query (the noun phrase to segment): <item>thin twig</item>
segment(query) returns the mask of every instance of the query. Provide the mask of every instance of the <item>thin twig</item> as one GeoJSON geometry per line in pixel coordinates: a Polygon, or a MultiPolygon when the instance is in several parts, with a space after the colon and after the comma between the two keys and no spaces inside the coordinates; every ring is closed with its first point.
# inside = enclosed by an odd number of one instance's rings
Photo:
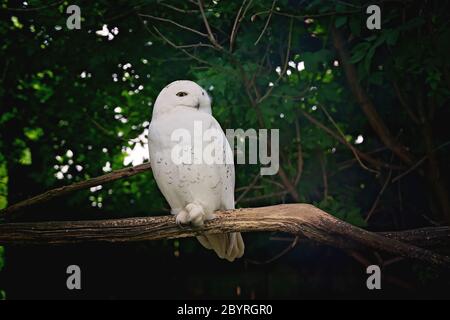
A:
{"type": "Polygon", "coordinates": [[[271,7],[269,15],[264,26],[262,31],[257,39],[254,44],[255,45],[257,45],[264,34],[268,26],[272,16],[274,10],[274,6],[275,6],[277,0],[274,0],[271,7]]]}
{"type": "MultiPolygon", "coordinates": [[[[252,187],[252,190],[261,190],[266,188],[265,186],[261,185],[256,185],[252,187]]],[[[248,187],[249,186],[241,186],[243,187],[239,187],[235,189],[235,192],[241,192],[245,191],[248,187]]]]}
{"type": "Polygon", "coordinates": [[[286,51],[284,64],[279,76],[275,81],[273,86],[271,86],[261,98],[257,100],[257,104],[259,104],[267,98],[269,97],[275,87],[278,83],[283,77],[284,73],[285,74],[288,67],[290,51],[291,49],[292,36],[293,26],[293,19],[291,19],[290,22],[288,37],[287,49],[286,51]]]}
{"type": "Polygon", "coordinates": [[[331,116],[324,107],[323,105],[319,104],[318,104],[321,109],[339,133],[343,139],[348,145],[361,167],[366,170],[370,172],[374,173],[378,175],[379,173],[378,171],[370,168],[365,165],[361,160],[357,152],[356,152],[354,147],[346,140],[345,135],[331,116]]]}
{"type": "Polygon", "coordinates": [[[371,157],[371,156],[357,149],[347,142],[346,139],[329,128],[316,119],[307,112],[301,109],[300,111],[306,119],[327,133],[341,143],[347,147],[353,152],[355,152],[358,154],[359,158],[356,158],[356,162],[360,158],[366,160],[368,162],[377,167],[383,167],[388,168],[399,169],[399,167],[393,166],[371,157]]]}
{"type": "Polygon", "coordinates": [[[281,189],[285,189],[285,186],[283,184],[272,179],[266,178],[263,177],[262,180],[272,184],[276,186],[281,189]]]}
{"type": "MultiPolygon", "coordinates": [[[[301,19],[314,18],[330,16],[339,15],[346,15],[356,13],[361,11],[359,10],[352,10],[340,12],[332,11],[333,12],[328,12],[317,14],[297,15],[279,11],[273,10],[273,14],[291,18],[296,19],[301,19]]],[[[258,12],[252,15],[252,18],[259,16],[259,15],[270,14],[271,10],[267,10],[259,12],[258,12]]]]}
{"type": "Polygon", "coordinates": [[[234,41],[236,37],[237,31],[239,27],[239,23],[242,10],[244,8],[245,2],[248,0],[244,0],[236,15],[236,19],[234,19],[233,28],[231,29],[230,40],[230,52],[232,52],[233,51],[233,47],[234,41]]]}
{"type": "Polygon", "coordinates": [[[154,29],[157,33],[163,40],[174,48],[180,50],[188,56],[197,61],[204,64],[211,65],[209,62],[202,59],[190,53],[186,50],[180,47],[171,41],[166,37],[154,26],[153,27],[154,29]]]}
{"type": "Polygon", "coordinates": [[[215,38],[213,34],[210,26],[205,13],[204,8],[203,0],[198,0],[198,6],[200,10],[205,26],[207,30],[207,36],[212,44],[217,48],[219,49],[223,49],[222,48],[215,38]]]}
{"type": "Polygon", "coordinates": [[[328,179],[324,157],[322,153],[319,153],[318,158],[319,156],[319,163],[321,168],[323,185],[323,199],[325,202],[328,198],[328,179]]]}
{"type": "MultiPolygon", "coordinates": [[[[397,181],[410,173],[419,167],[429,156],[430,155],[426,155],[417,162],[410,168],[408,170],[392,179],[392,183],[396,182],[397,181]]],[[[450,141],[448,141],[433,149],[432,152],[434,152],[448,145],[450,145],[450,141]]]]}
{"type": "Polygon", "coordinates": [[[173,25],[177,26],[182,29],[192,32],[201,36],[208,38],[208,35],[197,30],[181,24],[175,21],[168,19],[147,14],[143,14],[139,13],[139,16],[143,17],[147,17],[156,20],[173,24],[173,25]]]}
{"type": "Polygon", "coordinates": [[[298,117],[296,117],[295,124],[296,139],[297,147],[297,173],[294,181],[294,185],[297,186],[301,178],[303,171],[303,163],[304,165],[302,147],[301,142],[300,127],[298,119],[298,117]]]}
{"type": "Polygon", "coordinates": [[[246,195],[249,191],[251,191],[258,181],[261,176],[259,173],[257,173],[250,184],[249,184],[235,202],[235,205],[237,205],[246,195]]]}
{"type": "Polygon", "coordinates": [[[89,120],[102,132],[108,136],[118,140],[118,141],[125,142],[129,143],[127,142],[137,143],[141,142],[140,140],[132,139],[128,139],[117,136],[114,132],[109,130],[103,126],[98,122],[94,119],[92,117],[88,116],[89,120]]]}
{"type": "Polygon", "coordinates": [[[199,12],[198,10],[194,9],[183,9],[164,3],[159,3],[159,5],[163,6],[178,12],[183,13],[195,13],[199,12]]]}
{"type": "Polygon", "coordinates": [[[388,176],[380,191],[377,196],[375,201],[374,202],[365,219],[365,222],[368,222],[375,211],[384,192],[389,184],[390,181],[392,176],[392,168],[389,172],[388,176]]]}

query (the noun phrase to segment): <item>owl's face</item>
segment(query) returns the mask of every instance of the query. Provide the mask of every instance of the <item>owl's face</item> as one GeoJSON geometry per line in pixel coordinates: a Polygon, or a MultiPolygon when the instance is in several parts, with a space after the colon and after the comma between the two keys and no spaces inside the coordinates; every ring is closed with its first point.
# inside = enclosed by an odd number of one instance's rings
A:
{"type": "Polygon", "coordinates": [[[159,94],[156,100],[153,113],[154,115],[173,111],[176,107],[183,106],[192,108],[201,112],[205,112],[211,114],[211,101],[206,91],[194,82],[186,80],[179,80],[171,83],[164,88],[159,94]]]}

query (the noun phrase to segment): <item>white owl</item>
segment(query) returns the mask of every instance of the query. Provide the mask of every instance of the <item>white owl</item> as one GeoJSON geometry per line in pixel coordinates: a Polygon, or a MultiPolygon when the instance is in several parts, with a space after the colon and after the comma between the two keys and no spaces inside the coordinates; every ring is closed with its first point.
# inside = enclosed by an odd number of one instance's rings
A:
{"type": "MultiPolygon", "coordinates": [[[[150,161],[155,179],[159,188],[171,207],[172,214],[176,215],[177,224],[191,224],[195,226],[202,226],[204,221],[214,218],[214,211],[222,209],[234,209],[234,191],[235,181],[232,151],[219,124],[212,115],[210,98],[205,90],[194,82],[185,80],[180,80],[167,85],[160,93],[155,101],[151,122],[149,128],[149,145],[150,161]],[[206,162],[200,159],[201,163],[194,160],[199,160],[199,154],[193,152],[198,148],[194,144],[205,138],[199,136],[199,124],[202,131],[200,135],[208,131],[210,139],[203,143],[203,149],[208,148],[218,150],[225,158],[232,160],[227,162],[206,162]],[[180,129],[189,133],[192,139],[181,143],[173,138],[172,133],[180,129]],[[195,155],[188,161],[180,161],[174,158],[174,148],[186,151],[188,155],[195,155]]],[[[232,233],[197,236],[198,241],[208,249],[213,249],[219,257],[231,261],[242,256],[244,252],[244,244],[240,233],[232,233]]]]}

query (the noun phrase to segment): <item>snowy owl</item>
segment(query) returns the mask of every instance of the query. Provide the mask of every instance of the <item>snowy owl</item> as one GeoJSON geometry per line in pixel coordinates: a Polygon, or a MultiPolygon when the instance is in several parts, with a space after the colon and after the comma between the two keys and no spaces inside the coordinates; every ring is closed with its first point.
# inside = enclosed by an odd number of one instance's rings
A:
{"type": "MultiPolygon", "coordinates": [[[[222,209],[235,209],[234,196],[235,177],[232,151],[223,131],[220,125],[212,115],[210,98],[206,91],[193,81],[179,80],[169,84],[160,92],[155,102],[148,135],[149,143],[150,162],[157,185],[169,204],[178,224],[190,224],[194,226],[201,226],[206,221],[214,218],[214,211],[222,209]],[[212,161],[202,157],[206,150],[215,150],[211,154],[214,159],[224,161],[212,161]],[[188,135],[191,139],[181,139],[175,134],[180,132],[188,135]]],[[[240,233],[231,233],[227,234],[209,234],[196,237],[205,248],[214,250],[219,257],[231,261],[242,256],[244,252],[244,243],[240,233]]]]}

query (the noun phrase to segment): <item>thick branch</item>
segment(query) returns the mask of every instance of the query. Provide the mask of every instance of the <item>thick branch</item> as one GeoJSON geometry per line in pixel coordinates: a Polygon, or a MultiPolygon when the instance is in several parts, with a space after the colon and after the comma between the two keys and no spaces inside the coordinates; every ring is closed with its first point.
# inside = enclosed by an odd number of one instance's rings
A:
{"type": "MultiPolygon", "coordinates": [[[[416,259],[437,265],[450,266],[450,258],[398,241],[402,238],[402,234],[390,233],[385,234],[389,239],[378,234],[363,230],[342,221],[313,206],[306,204],[289,204],[266,207],[231,210],[217,213],[217,219],[207,222],[203,228],[179,228],[172,216],[133,218],[116,220],[83,221],[69,222],[15,223],[0,224],[0,244],[54,244],[75,243],[89,241],[118,242],[168,239],[190,237],[205,233],[210,234],[236,232],[272,231],[286,232],[311,239],[320,243],[340,248],[374,249],[405,257],[416,259]]],[[[420,237],[421,232],[409,231],[408,237],[419,237],[422,242],[426,241],[427,233],[423,233],[425,238],[420,237]]],[[[450,236],[448,228],[443,236],[448,240],[450,236]]]]}
{"type": "Polygon", "coordinates": [[[356,100],[361,107],[367,118],[371,126],[383,143],[390,149],[404,162],[410,165],[413,163],[413,159],[410,153],[406,149],[406,148],[399,144],[391,133],[378,113],[375,106],[365,90],[359,82],[355,66],[351,64],[349,54],[345,46],[345,42],[341,33],[336,28],[332,27],[331,30],[334,45],[338,53],[348,82],[351,90],[356,100]]]}
{"type": "Polygon", "coordinates": [[[68,194],[72,192],[96,186],[101,185],[121,179],[133,176],[142,172],[151,170],[150,163],[145,163],[137,166],[126,168],[111,172],[107,174],[83,181],[50,190],[46,192],[12,205],[6,208],[0,210],[0,217],[7,219],[11,218],[13,214],[28,207],[46,202],[58,197],[68,194]]]}

